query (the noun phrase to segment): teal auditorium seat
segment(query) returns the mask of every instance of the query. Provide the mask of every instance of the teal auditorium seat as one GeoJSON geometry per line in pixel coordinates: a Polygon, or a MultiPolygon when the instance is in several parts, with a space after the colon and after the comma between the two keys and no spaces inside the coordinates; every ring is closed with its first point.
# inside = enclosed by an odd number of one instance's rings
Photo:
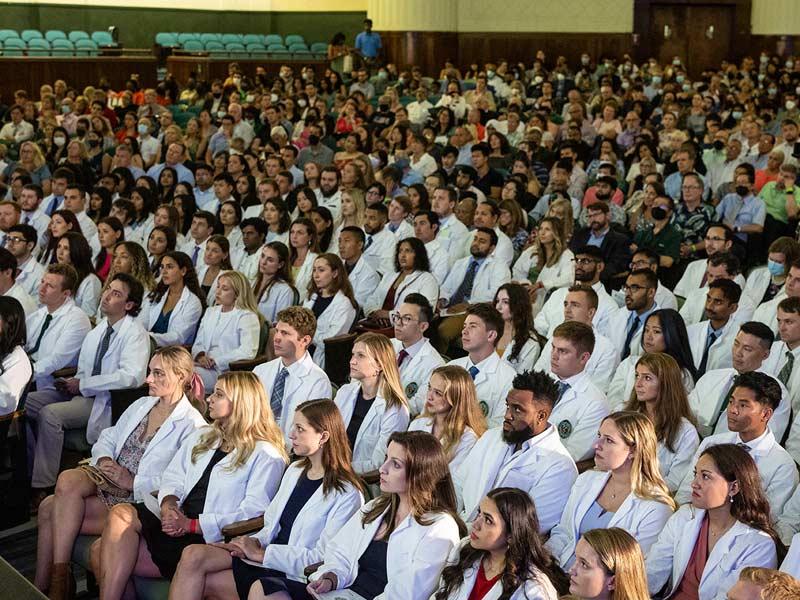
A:
{"type": "Polygon", "coordinates": [[[223,34],[220,41],[227,46],[229,44],[242,44],[243,35],[238,34],[223,34]]]}
{"type": "Polygon", "coordinates": [[[305,43],[292,43],[288,49],[290,53],[297,54],[309,54],[310,52],[309,48],[307,47],[305,43]]]}
{"type": "MultiPolygon", "coordinates": [[[[27,54],[30,56],[49,56],[51,52],[51,46],[50,42],[42,38],[33,38],[28,43],[28,50],[27,54]]],[[[58,41],[57,37],[54,41],[58,41]]]]}
{"type": "Polygon", "coordinates": [[[29,40],[37,38],[44,38],[41,32],[37,30],[24,30],[21,34],[20,38],[27,43],[29,40]]]}
{"type": "Polygon", "coordinates": [[[22,56],[24,51],[27,47],[25,42],[20,38],[7,38],[3,43],[3,56],[22,56]]]}
{"type": "Polygon", "coordinates": [[[52,44],[52,56],[74,56],[74,44],[68,40],[54,40],[52,44]]]}
{"type": "Polygon", "coordinates": [[[219,41],[212,41],[214,40],[205,43],[205,50],[212,53],[217,54],[225,53],[225,46],[219,41]]]}
{"type": "Polygon", "coordinates": [[[68,33],[68,38],[71,42],[75,43],[79,40],[83,40],[90,39],[90,37],[86,31],[75,30],[68,33]]]}
{"type": "Polygon", "coordinates": [[[192,40],[200,40],[199,34],[195,33],[177,33],[177,39],[179,44],[182,45],[186,42],[192,40]]]}
{"type": "Polygon", "coordinates": [[[0,29],[0,43],[10,38],[19,38],[19,34],[15,30],[7,29],[0,29]]]}
{"type": "Polygon", "coordinates": [[[114,47],[117,45],[114,41],[110,33],[106,31],[96,31],[91,34],[91,39],[100,47],[114,47]]]}
{"type": "Polygon", "coordinates": [[[248,43],[246,47],[247,52],[254,56],[266,55],[266,47],[261,43],[248,43]]]}
{"type": "Polygon", "coordinates": [[[205,50],[203,43],[198,40],[190,40],[185,42],[182,47],[184,51],[191,52],[201,52],[205,50]]]}
{"type": "Polygon", "coordinates": [[[56,39],[67,39],[67,35],[63,31],[59,30],[49,30],[45,32],[44,39],[51,42],[56,39]]]}
{"type": "Polygon", "coordinates": [[[204,44],[209,41],[221,41],[221,35],[217,33],[200,33],[200,41],[204,44]]]}
{"type": "Polygon", "coordinates": [[[283,45],[283,39],[280,35],[274,34],[265,35],[264,44],[268,46],[274,44],[283,45]]]}
{"type": "Polygon", "coordinates": [[[263,36],[258,34],[245,34],[242,39],[242,43],[246,45],[253,44],[257,44],[264,45],[263,36]]]}
{"type": "Polygon", "coordinates": [[[155,43],[161,46],[166,47],[179,47],[176,33],[168,32],[158,32],[155,37],[155,43]]]}
{"type": "Polygon", "coordinates": [[[294,35],[287,35],[284,42],[286,46],[290,47],[294,44],[301,44],[305,45],[305,41],[302,35],[292,34],[294,35]]]}
{"type": "Polygon", "coordinates": [[[98,46],[93,40],[89,39],[80,39],[75,42],[76,56],[97,56],[100,54],[99,51],[98,46]]]}

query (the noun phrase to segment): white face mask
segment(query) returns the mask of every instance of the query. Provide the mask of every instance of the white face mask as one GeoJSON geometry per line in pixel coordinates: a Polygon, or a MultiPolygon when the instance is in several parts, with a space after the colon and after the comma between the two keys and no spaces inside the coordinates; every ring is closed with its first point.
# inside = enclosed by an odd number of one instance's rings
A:
{"type": "Polygon", "coordinates": [[[301,98],[302,99],[298,99],[297,103],[299,107],[304,108],[307,106],[307,102],[306,100],[301,98]]]}
{"type": "Polygon", "coordinates": [[[66,138],[62,136],[58,136],[53,138],[53,142],[56,146],[61,147],[66,143],[66,138]]]}
{"type": "Polygon", "coordinates": [[[792,111],[796,107],[796,103],[793,101],[790,100],[786,101],[785,106],[787,111],[792,111]]]}
{"type": "Polygon", "coordinates": [[[271,103],[275,103],[278,102],[279,99],[277,94],[273,93],[270,97],[271,103]]]}

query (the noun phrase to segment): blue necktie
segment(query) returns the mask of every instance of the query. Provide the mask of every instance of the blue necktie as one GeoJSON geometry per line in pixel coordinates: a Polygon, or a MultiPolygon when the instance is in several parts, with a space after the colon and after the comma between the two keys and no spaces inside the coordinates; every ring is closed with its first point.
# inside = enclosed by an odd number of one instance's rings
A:
{"type": "Polygon", "coordinates": [[[191,259],[194,266],[198,265],[197,264],[197,260],[199,255],[200,247],[199,245],[196,245],[193,251],[191,259]]]}
{"type": "Polygon", "coordinates": [[[369,235],[368,234],[366,243],[364,247],[364,250],[368,249],[372,244],[374,240],[372,235],[369,235]]]}
{"type": "Polygon", "coordinates": [[[558,394],[557,399],[555,404],[558,404],[566,392],[570,387],[570,384],[559,380],[558,385],[558,394]]]}
{"type": "Polygon", "coordinates": [[[282,366],[275,379],[270,400],[271,409],[276,420],[280,418],[284,394],[286,378],[288,377],[288,370],[282,366]]]}
{"type": "Polygon", "coordinates": [[[52,216],[52,214],[55,210],[61,200],[60,196],[59,198],[54,196],[46,212],[48,216],[52,216]]]}
{"type": "Polygon", "coordinates": [[[476,366],[472,365],[468,370],[468,371],[470,375],[473,380],[474,381],[476,377],[479,372],[479,370],[476,366]]]}
{"type": "Polygon", "coordinates": [[[106,332],[101,342],[101,344],[95,356],[92,373],[92,377],[101,374],[102,365],[102,361],[108,349],[111,337],[114,331],[111,325],[108,325],[106,332]]]}
{"type": "Polygon", "coordinates": [[[470,297],[474,283],[475,277],[479,266],[478,262],[472,259],[463,280],[450,300],[450,305],[455,305],[463,302],[466,298],[470,297]]]}
{"type": "Polygon", "coordinates": [[[707,336],[705,347],[698,370],[698,376],[702,376],[706,371],[710,348],[714,343],[717,338],[718,332],[712,331],[707,336]]]}
{"type": "Polygon", "coordinates": [[[640,322],[640,317],[636,315],[627,334],[626,338],[622,352],[622,361],[630,355],[630,345],[635,334],[639,326],[640,322]]]}

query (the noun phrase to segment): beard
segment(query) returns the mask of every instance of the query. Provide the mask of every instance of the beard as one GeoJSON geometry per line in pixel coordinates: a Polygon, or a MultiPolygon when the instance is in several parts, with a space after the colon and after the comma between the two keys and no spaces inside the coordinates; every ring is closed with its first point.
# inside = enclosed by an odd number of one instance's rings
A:
{"type": "Polygon", "coordinates": [[[503,441],[509,444],[515,445],[520,444],[532,438],[535,434],[530,425],[527,425],[526,427],[520,430],[511,430],[507,431],[503,428],[502,435],[503,441]]]}

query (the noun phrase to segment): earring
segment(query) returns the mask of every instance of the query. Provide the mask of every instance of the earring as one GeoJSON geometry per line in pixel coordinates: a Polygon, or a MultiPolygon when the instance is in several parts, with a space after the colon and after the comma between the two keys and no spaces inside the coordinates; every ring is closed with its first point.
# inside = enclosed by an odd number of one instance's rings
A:
{"type": "Polygon", "coordinates": [[[732,494],[730,495],[729,496],[729,500],[732,505],[733,501],[734,495],[732,494]]]}

